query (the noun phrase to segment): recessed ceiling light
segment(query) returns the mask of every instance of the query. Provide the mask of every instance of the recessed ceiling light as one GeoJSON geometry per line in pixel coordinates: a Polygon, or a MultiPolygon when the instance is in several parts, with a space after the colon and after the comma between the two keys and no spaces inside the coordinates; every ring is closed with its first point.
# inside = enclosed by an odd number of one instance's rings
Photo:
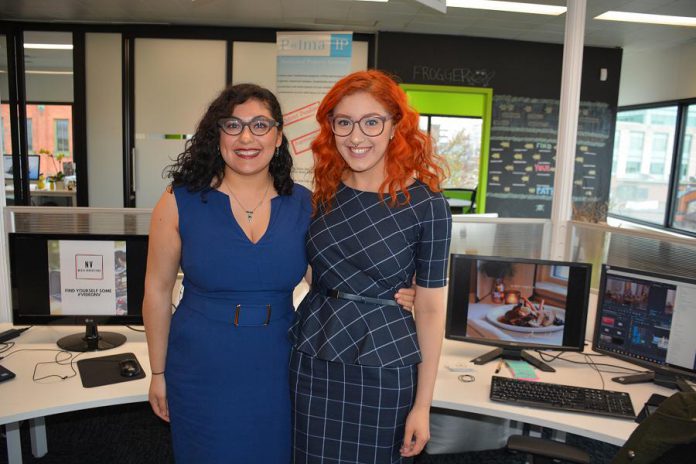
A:
{"type": "Polygon", "coordinates": [[[73,71],[58,71],[38,70],[26,70],[25,73],[28,74],[33,74],[52,75],[73,75],[73,71]]]}
{"type": "Polygon", "coordinates": [[[452,7],[500,11],[549,15],[560,15],[566,12],[567,8],[564,6],[558,6],[542,4],[527,3],[503,1],[487,0],[446,0],[447,7],[452,7]]]}
{"type": "Polygon", "coordinates": [[[52,44],[30,43],[25,43],[23,48],[32,49],[44,49],[49,50],[47,49],[60,50],[73,50],[73,44],[52,44]]]}
{"type": "Polygon", "coordinates": [[[696,27],[696,18],[692,17],[660,15],[615,11],[608,11],[595,17],[594,19],[616,21],[643,23],[667,25],[680,26],[696,27]]]}

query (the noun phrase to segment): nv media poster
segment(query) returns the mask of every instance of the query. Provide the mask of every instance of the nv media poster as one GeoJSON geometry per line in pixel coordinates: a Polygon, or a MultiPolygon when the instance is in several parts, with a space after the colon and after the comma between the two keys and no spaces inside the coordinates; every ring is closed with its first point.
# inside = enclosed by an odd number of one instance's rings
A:
{"type": "Polygon", "coordinates": [[[124,315],[127,311],[126,249],[126,241],[75,241],[49,240],[48,251],[50,314],[55,315],[124,315]]]}
{"type": "Polygon", "coordinates": [[[294,166],[293,178],[298,182],[311,187],[313,158],[310,146],[319,130],[316,120],[316,112],[323,97],[334,84],[351,71],[352,44],[352,32],[278,32],[277,37],[277,81],[276,92],[284,112],[284,133],[288,140],[294,166]]]}

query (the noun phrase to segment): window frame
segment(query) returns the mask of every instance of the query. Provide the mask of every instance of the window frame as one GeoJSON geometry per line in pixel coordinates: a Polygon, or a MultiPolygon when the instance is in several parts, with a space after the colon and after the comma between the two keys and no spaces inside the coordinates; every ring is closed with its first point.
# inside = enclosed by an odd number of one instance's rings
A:
{"type": "MultiPolygon", "coordinates": [[[[618,107],[614,128],[616,132],[616,121],[618,123],[620,112],[655,109],[670,106],[677,106],[677,114],[675,124],[674,139],[672,145],[668,144],[668,150],[672,149],[672,154],[667,185],[668,189],[664,216],[661,224],[656,223],[614,213],[608,213],[609,217],[654,228],[665,230],[687,236],[696,237],[696,232],[674,227],[674,217],[678,203],[678,191],[682,161],[684,141],[686,133],[688,107],[696,104],[696,98],[664,101],[645,104],[630,105],[618,107]]],[[[669,152],[664,152],[666,157],[669,152]]]]}

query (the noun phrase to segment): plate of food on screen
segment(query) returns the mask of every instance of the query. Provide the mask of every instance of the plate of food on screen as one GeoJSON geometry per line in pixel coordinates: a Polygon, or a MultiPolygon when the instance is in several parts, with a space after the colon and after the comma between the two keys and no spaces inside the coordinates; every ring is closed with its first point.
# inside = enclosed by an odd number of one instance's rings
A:
{"type": "Polygon", "coordinates": [[[533,302],[523,296],[518,303],[514,305],[502,305],[486,313],[486,317],[488,321],[497,326],[504,329],[518,332],[537,333],[553,332],[563,330],[565,323],[565,310],[561,308],[545,305],[543,299],[538,302],[533,302]]]}

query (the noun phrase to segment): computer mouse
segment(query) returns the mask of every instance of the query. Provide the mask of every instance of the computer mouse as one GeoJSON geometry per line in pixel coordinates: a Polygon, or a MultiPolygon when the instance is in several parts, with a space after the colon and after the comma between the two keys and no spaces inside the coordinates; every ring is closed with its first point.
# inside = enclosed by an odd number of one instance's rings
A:
{"type": "Polygon", "coordinates": [[[131,358],[127,358],[119,362],[121,377],[132,377],[140,374],[141,370],[139,365],[136,359],[131,358]]]}

